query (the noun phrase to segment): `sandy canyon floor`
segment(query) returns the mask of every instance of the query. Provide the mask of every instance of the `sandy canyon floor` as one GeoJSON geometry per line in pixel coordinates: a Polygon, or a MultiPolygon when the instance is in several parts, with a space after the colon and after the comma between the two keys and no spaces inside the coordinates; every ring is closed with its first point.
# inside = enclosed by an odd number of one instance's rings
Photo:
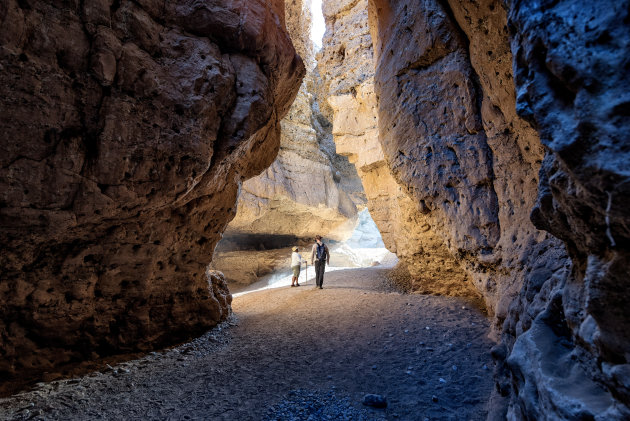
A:
{"type": "Polygon", "coordinates": [[[234,316],[230,321],[190,342],[78,378],[39,384],[33,390],[0,400],[0,419],[118,420],[139,419],[174,420],[316,420],[335,419],[369,420],[390,419],[415,420],[483,420],[492,386],[490,347],[494,344],[488,338],[488,322],[482,313],[467,302],[451,298],[402,294],[392,291],[386,279],[388,268],[365,268],[327,273],[323,290],[315,289],[313,284],[260,291],[237,297],[233,303],[234,316]],[[364,395],[370,393],[385,396],[388,404],[384,410],[362,405],[364,395]]]}

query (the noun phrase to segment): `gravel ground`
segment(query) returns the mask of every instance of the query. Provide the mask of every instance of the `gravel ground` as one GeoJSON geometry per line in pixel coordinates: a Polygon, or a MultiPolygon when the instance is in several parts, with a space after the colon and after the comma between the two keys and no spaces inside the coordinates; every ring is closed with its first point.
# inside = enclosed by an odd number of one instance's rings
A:
{"type": "Polygon", "coordinates": [[[327,273],[323,290],[314,289],[312,284],[294,288],[289,287],[246,294],[233,300],[234,318],[191,342],[169,350],[153,353],[79,378],[38,384],[33,390],[0,400],[0,419],[99,420],[154,419],[159,420],[345,420],[379,420],[383,419],[424,420],[483,420],[492,386],[490,349],[493,344],[488,338],[488,322],[482,313],[467,302],[452,298],[400,294],[391,290],[386,279],[389,270],[377,267],[327,273]],[[387,407],[379,410],[362,404],[365,394],[379,394],[387,400],[387,407]]]}

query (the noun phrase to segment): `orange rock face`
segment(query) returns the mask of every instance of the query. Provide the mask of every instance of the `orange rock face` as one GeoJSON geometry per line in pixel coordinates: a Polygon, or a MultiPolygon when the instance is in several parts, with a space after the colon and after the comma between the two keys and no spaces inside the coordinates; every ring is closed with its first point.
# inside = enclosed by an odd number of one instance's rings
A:
{"type": "Polygon", "coordinates": [[[0,157],[0,329],[1,345],[0,374],[39,372],[71,361],[172,343],[218,323],[229,314],[230,296],[220,275],[205,272],[221,233],[232,217],[241,181],[264,170],[275,158],[279,145],[279,121],[286,113],[300,85],[305,69],[284,28],[282,1],[119,1],[52,2],[7,0],[0,5],[0,105],[2,109],[0,157]]]}

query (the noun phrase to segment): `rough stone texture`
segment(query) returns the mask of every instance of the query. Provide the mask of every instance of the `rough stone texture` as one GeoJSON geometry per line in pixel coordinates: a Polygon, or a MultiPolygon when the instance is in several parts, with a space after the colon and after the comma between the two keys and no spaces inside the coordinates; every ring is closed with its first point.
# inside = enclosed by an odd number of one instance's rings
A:
{"type": "Polygon", "coordinates": [[[334,157],[334,145],[330,141],[330,126],[319,112],[319,101],[317,97],[318,76],[314,68],[314,50],[310,38],[311,14],[308,2],[293,0],[286,4],[287,26],[297,51],[308,65],[308,71],[296,98],[288,114],[281,122],[281,135],[280,152],[272,165],[261,174],[245,182],[238,202],[238,210],[226,233],[226,237],[236,234],[250,233],[273,235],[291,235],[303,238],[311,238],[318,234],[337,240],[343,240],[349,237],[356,223],[357,211],[355,203],[348,193],[352,193],[359,206],[364,205],[351,181],[356,180],[359,188],[358,177],[352,167],[340,157],[334,157]]]}
{"type": "MultiPolygon", "coordinates": [[[[628,97],[623,87],[628,85],[628,2],[607,2],[608,8],[585,2],[508,2],[513,44],[510,49],[506,10],[499,1],[404,1],[370,0],[370,23],[375,46],[380,139],[385,157],[394,177],[437,224],[432,225],[484,295],[489,308],[494,311],[497,326],[503,322],[502,343],[495,348],[497,391],[511,400],[508,408],[494,410],[498,419],[628,419],[628,366],[628,315],[624,308],[628,300],[628,212],[619,206],[628,197],[628,97]]],[[[493,404],[504,405],[498,397],[493,404]]]]}
{"type": "Polygon", "coordinates": [[[341,177],[330,158],[324,151],[312,123],[314,118],[312,106],[314,99],[306,84],[303,84],[288,115],[281,123],[281,142],[278,156],[271,166],[260,175],[246,181],[243,185],[236,216],[229,225],[226,236],[236,233],[264,233],[270,235],[293,235],[303,238],[312,238],[316,233],[338,240],[342,240],[350,236],[357,219],[357,207],[351,198],[340,186],[341,177]]]}
{"type": "Polygon", "coordinates": [[[367,0],[345,3],[323,1],[327,29],[323,42],[324,48],[318,59],[318,64],[326,85],[329,104],[333,112],[333,133],[338,153],[349,157],[350,161],[356,166],[367,196],[369,210],[381,233],[386,247],[400,258],[414,278],[410,291],[421,293],[464,296],[475,296],[479,293],[472,287],[468,276],[445,246],[443,240],[431,229],[432,221],[426,217],[418,203],[409,196],[392,176],[386,162],[378,136],[379,122],[376,96],[374,90],[374,72],[372,43],[368,23],[367,0]]]}
{"type": "Polygon", "coordinates": [[[583,1],[562,1],[533,4],[508,1],[517,94],[516,110],[536,127],[545,150],[536,205],[532,213],[534,224],[564,240],[574,265],[565,285],[545,284],[551,303],[536,319],[532,328],[518,337],[507,362],[513,373],[514,393],[508,414],[513,419],[549,417],[592,419],[630,419],[630,313],[626,310],[630,297],[630,222],[628,205],[630,197],[630,118],[630,94],[627,88],[630,80],[630,1],[587,2],[583,1]]]}
{"type": "Polygon", "coordinates": [[[529,220],[529,213],[536,196],[537,171],[542,153],[534,131],[511,111],[515,100],[509,94],[511,83],[507,34],[500,23],[502,9],[466,3],[467,7],[455,2],[450,6],[436,1],[429,1],[415,7],[404,2],[389,6],[389,2],[372,2],[372,29],[376,54],[376,91],[379,98],[379,125],[384,154],[394,177],[421,207],[428,224],[466,271],[484,297],[498,327],[507,315],[508,306],[521,287],[525,266],[535,266],[553,272],[563,270],[562,249],[558,241],[535,229],[529,220]],[[488,40],[485,31],[494,33],[492,39],[488,40]]]}
{"type": "Polygon", "coordinates": [[[284,28],[283,1],[253,0],[229,2],[217,1],[23,1],[7,0],[0,3],[0,106],[2,110],[0,154],[0,377],[39,372],[76,360],[172,343],[216,324],[228,315],[230,296],[221,277],[205,272],[215,246],[232,215],[241,180],[258,174],[273,161],[280,145],[279,120],[286,114],[305,71],[284,28]]]}

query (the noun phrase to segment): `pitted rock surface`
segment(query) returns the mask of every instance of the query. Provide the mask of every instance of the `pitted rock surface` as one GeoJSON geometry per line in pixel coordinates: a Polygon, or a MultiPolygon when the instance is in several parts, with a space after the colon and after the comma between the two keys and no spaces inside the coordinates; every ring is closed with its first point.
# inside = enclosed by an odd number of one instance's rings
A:
{"type": "Polygon", "coordinates": [[[627,44],[628,4],[611,6],[601,15],[591,3],[553,2],[530,5],[508,1],[507,8],[495,1],[397,2],[370,0],[370,20],[375,49],[380,138],[385,157],[397,182],[436,218],[435,229],[471,277],[495,315],[496,328],[503,327],[502,342],[495,350],[497,391],[510,399],[509,408],[496,411],[497,419],[575,418],[622,419],[628,417],[626,383],[628,318],[623,309],[627,290],[619,281],[628,277],[626,242],[628,213],[614,206],[625,198],[627,147],[622,134],[628,132],[623,109],[627,100],[618,87],[627,85],[627,44]]]}
{"type": "Polygon", "coordinates": [[[2,355],[0,369],[2,376],[49,371],[60,365],[82,359],[172,343],[216,324],[228,315],[230,297],[220,275],[206,275],[206,267],[222,231],[232,217],[241,180],[258,174],[274,160],[280,141],[280,119],[287,113],[305,70],[284,28],[283,1],[196,2],[126,1],[44,2],[7,0],[0,5],[0,65],[1,141],[0,148],[0,298],[2,355]]]}
{"type": "Polygon", "coordinates": [[[324,40],[324,48],[319,57],[318,64],[324,78],[328,102],[333,112],[333,133],[338,153],[348,156],[360,175],[368,201],[368,208],[381,233],[386,247],[397,255],[414,278],[410,290],[419,293],[477,297],[479,293],[470,282],[470,278],[446,247],[443,238],[430,228],[433,221],[426,216],[426,207],[412,198],[394,178],[388,166],[378,137],[379,126],[377,96],[374,90],[374,76],[372,39],[369,30],[367,0],[343,3],[324,1],[324,8],[327,30],[324,40]]]}
{"type": "MultiPolygon", "coordinates": [[[[561,1],[550,4],[524,4],[508,1],[508,13],[514,57],[517,111],[537,128],[545,150],[536,205],[532,212],[532,220],[537,227],[549,231],[565,242],[573,263],[565,284],[559,284],[552,279],[542,284],[550,305],[533,322],[532,328],[518,337],[507,362],[514,373],[515,386],[508,414],[512,418],[558,417],[620,420],[630,418],[630,314],[627,310],[630,293],[628,286],[630,254],[629,212],[626,205],[630,197],[630,152],[628,136],[630,132],[628,84],[630,80],[630,3],[610,1],[594,3],[583,1],[561,1]],[[528,394],[527,390],[536,390],[535,398],[528,394]]],[[[515,309],[514,314],[530,304],[523,298],[523,303],[515,309]]]]}

